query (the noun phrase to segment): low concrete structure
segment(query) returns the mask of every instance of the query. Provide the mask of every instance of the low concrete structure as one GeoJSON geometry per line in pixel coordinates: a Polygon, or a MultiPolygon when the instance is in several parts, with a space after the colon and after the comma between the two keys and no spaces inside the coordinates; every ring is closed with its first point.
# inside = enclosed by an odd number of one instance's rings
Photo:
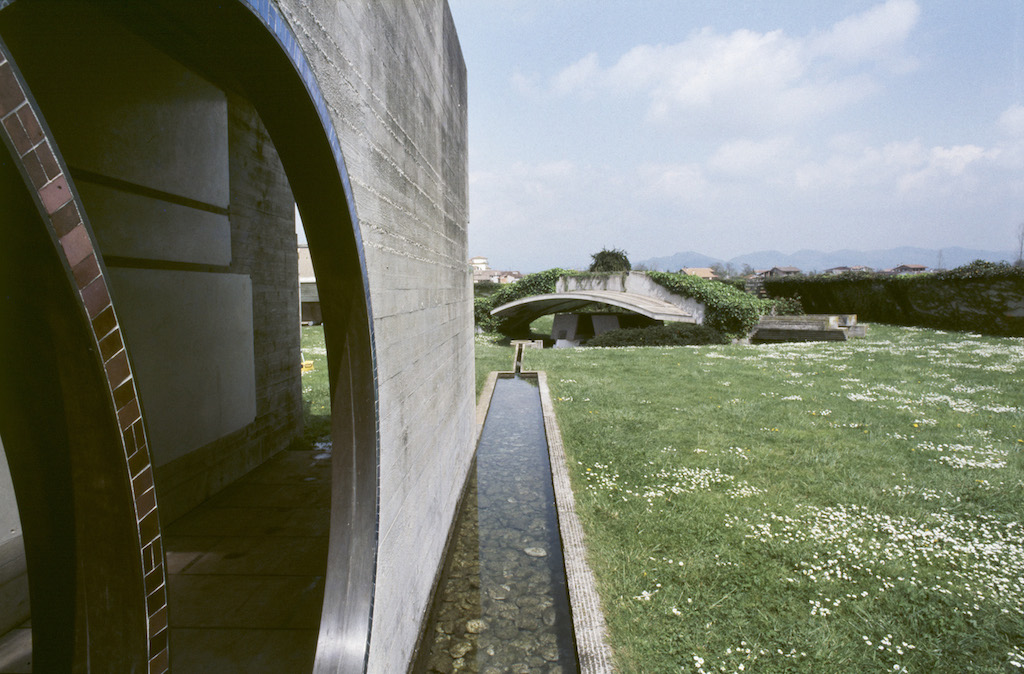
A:
{"type": "Polygon", "coordinates": [[[866,333],[863,325],[858,325],[856,314],[840,315],[762,316],[750,336],[751,343],[822,341],[845,341],[851,337],[863,337],[866,333]]]}
{"type": "Polygon", "coordinates": [[[315,271],[308,245],[300,244],[297,249],[298,257],[298,272],[299,292],[300,320],[303,325],[318,325],[322,323],[323,319],[316,279],[315,271]]]}

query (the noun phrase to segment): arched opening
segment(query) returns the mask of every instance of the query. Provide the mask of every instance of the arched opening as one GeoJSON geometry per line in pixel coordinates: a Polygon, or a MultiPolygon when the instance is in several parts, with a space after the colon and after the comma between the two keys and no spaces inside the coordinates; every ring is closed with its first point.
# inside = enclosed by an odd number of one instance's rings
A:
{"type": "MultiPolygon", "coordinates": [[[[240,248],[283,250],[261,221],[285,218],[275,209],[299,204],[316,270],[330,363],[333,452],[329,498],[330,520],[315,636],[317,672],[361,669],[366,661],[376,559],[377,491],[377,412],[372,327],[365,272],[351,194],[337,139],[312,75],[284,22],[269,3],[136,2],[136,6],[21,0],[0,10],[0,30],[54,132],[50,144],[61,149],[81,198],[72,202],[84,213],[86,238],[98,243],[95,264],[124,325],[125,367],[133,367],[150,436],[156,477],[153,509],[160,498],[163,525],[288,443],[285,430],[270,441],[253,425],[278,413],[262,397],[260,357],[264,326],[258,314],[280,288],[260,286],[255,261],[244,269],[240,248]],[[272,193],[244,193],[265,185],[272,193]],[[213,405],[217,414],[199,419],[213,405]]],[[[49,371],[35,371],[35,390],[26,389],[27,374],[12,371],[2,384],[3,406],[32,405],[34,411],[65,408],[66,423],[46,429],[55,437],[34,441],[14,425],[2,435],[11,455],[39,443],[73,448],[77,438],[98,437],[126,420],[106,397],[72,393],[105,389],[92,372],[64,374],[68,340],[86,350],[99,341],[93,315],[82,311],[55,239],[36,215],[24,216],[39,239],[21,259],[34,261],[48,250],[51,283],[43,293],[75,339],[56,339],[49,371]]],[[[54,490],[75,496],[48,504],[63,532],[25,521],[26,550],[32,530],[65,566],[47,571],[27,552],[30,580],[60,576],[66,585],[45,583],[53,604],[64,608],[49,616],[33,592],[33,635],[39,655],[41,631],[51,630],[65,661],[105,668],[109,652],[80,621],[81,609],[69,598],[116,581],[98,574],[83,578],[79,569],[102,561],[69,527],[109,517],[78,499],[74,461],[52,451],[54,490]]],[[[164,591],[162,566],[159,586],[124,584],[125,596],[95,609],[96,616],[141,601],[140,626],[123,630],[126,638],[166,640],[168,619],[174,660],[175,582],[169,583],[170,614],[153,611],[153,597],[164,591]]],[[[132,465],[96,466],[92,470],[125,481],[111,509],[139,510],[132,465]]],[[[167,660],[157,640],[123,646],[124,660],[161,671],[167,660]]],[[[16,291],[8,311],[11,326],[24,324],[37,295],[16,291]]],[[[136,535],[130,546],[145,568],[163,560],[156,528],[157,547],[144,548],[136,535]]],[[[16,490],[48,474],[45,466],[12,467],[16,490]]],[[[15,280],[23,275],[4,223],[4,273],[15,280]]],[[[297,342],[293,361],[277,363],[277,371],[298,370],[296,305],[288,315],[297,342]]],[[[22,176],[9,173],[7,182],[25,192],[26,161],[21,157],[22,176]]],[[[26,346],[28,335],[4,335],[14,348],[26,346]]],[[[297,301],[294,277],[285,303],[297,301]]],[[[13,227],[18,210],[5,211],[13,227]]],[[[256,589],[252,602],[268,599],[256,589]]],[[[294,233],[287,254],[295,255],[294,233]]]]}
{"type": "Polygon", "coordinates": [[[0,302],[0,348],[6,363],[0,378],[0,430],[20,513],[31,602],[35,670],[68,671],[74,661],[88,662],[98,648],[107,649],[100,661],[116,669],[133,665],[148,654],[149,603],[161,601],[162,583],[146,593],[146,574],[154,568],[141,560],[146,528],[138,518],[139,507],[153,494],[142,485],[149,476],[147,461],[135,473],[143,481],[133,485],[128,474],[122,433],[133,423],[130,391],[122,390],[118,398],[127,401],[119,417],[111,387],[119,361],[114,357],[108,370],[101,361],[95,336],[117,334],[104,311],[103,288],[92,286],[88,249],[80,245],[67,255],[75,235],[58,249],[53,240],[73,218],[64,208],[66,199],[52,199],[39,177],[31,173],[16,137],[3,154],[0,190],[5,208],[4,244],[0,259],[5,291],[0,302]],[[77,278],[68,268],[74,259],[77,278]]]}

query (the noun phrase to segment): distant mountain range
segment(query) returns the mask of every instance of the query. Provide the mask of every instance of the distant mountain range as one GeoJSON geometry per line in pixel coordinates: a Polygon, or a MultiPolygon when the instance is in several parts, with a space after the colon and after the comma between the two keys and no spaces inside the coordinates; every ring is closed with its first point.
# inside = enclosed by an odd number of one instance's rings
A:
{"type": "Polygon", "coordinates": [[[731,265],[738,273],[747,265],[757,270],[779,267],[795,267],[805,272],[821,271],[840,266],[866,266],[877,270],[888,269],[903,264],[920,264],[932,269],[940,267],[946,269],[957,267],[979,259],[995,262],[1016,260],[1016,253],[1008,251],[999,252],[968,249],[957,247],[938,249],[929,249],[914,247],[902,247],[890,249],[865,251],[844,250],[829,252],[802,250],[789,254],[776,251],[762,251],[741,255],[725,260],[701,254],[693,251],[681,252],[665,257],[657,257],[634,262],[634,266],[640,265],[652,270],[675,271],[685,267],[709,267],[716,264],[731,265]]]}

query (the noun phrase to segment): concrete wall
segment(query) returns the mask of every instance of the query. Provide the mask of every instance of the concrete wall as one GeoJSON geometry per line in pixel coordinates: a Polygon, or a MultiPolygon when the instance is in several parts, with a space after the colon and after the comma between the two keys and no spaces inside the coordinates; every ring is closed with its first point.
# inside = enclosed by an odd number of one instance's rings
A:
{"type": "MultiPolygon", "coordinates": [[[[135,370],[150,437],[162,522],[171,520],[284,447],[301,426],[297,262],[291,192],[275,148],[253,107],[236,93],[221,89],[178,61],[83,3],[32,3],[33,12],[7,12],[4,35],[45,115],[92,221],[135,370]]],[[[399,0],[369,4],[360,0],[272,0],[292,27],[322,89],[347,164],[363,243],[373,315],[379,421],[379,534],[369,669],[376,672],[404,671],[412,654],[474,447],[472,288],[467,264],[466,69],[445,0],[399,0]]]]}
{"type": "Polygon", "coordinates": [[[279,4],[310,61],[332,112],[350,176],[365,249],[376,337],[380,422],[380,540],[369,670],[380,672],[404,671],[412,651],[473,449],[473,365],[471,279],[467,264],[466,72],[453,22],[444,0],[368,3],[355,0],[280,0],[279,4]]]}
{"type": "Polygon", "coordinates": [[[28,581],[25,562],[20,517],[10,473],[2,443],[0,441],[0,636],[27,619],[29,615],[28,581]]]}
{"type": "Polygon", "coordinates": [[[61,21],[47,22],[45,12],[27,13],[13,36],[48,35],[48,41],[24,40],[13,46],[74,177],[108,269],[112,295],[133,362],[147,425],[163,522],[171,521],[288,445],[301,431],[296,239],[291,191],[272,142],[249,103],[225,91],[86,4],[59,8],[61,21]],[[59,53],[46,48],[53,41],[63,45],[59,53]]]}

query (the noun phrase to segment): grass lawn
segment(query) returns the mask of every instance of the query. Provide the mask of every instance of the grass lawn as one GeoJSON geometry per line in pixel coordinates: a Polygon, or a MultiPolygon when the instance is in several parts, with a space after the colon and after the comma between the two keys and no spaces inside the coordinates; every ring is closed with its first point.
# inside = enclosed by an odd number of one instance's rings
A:
{"type": "Polygon", "coordinates": [[[310,363],[313,367],[302,373],[302,383],[304,427],[303,441],[308,445],[330,434],[330,397],[326,346],[324,337],[323,326],[302,326],[301,331],[301,352],[303,362],[310,363]]]}
{"type": "MultiPolygon", "coordinates": [[[[1024,341],[872,325],[867,340],[796,345],[551,350],[526,352],[525,367],[547,371],[571,468],[574,490],[621,672],[722,671],[794,672],[1004,672],[1024,669],[1024,341]]],[[[491,369],[508,369],[512,351],[477,338],[478,382],[491,369]]]]}

